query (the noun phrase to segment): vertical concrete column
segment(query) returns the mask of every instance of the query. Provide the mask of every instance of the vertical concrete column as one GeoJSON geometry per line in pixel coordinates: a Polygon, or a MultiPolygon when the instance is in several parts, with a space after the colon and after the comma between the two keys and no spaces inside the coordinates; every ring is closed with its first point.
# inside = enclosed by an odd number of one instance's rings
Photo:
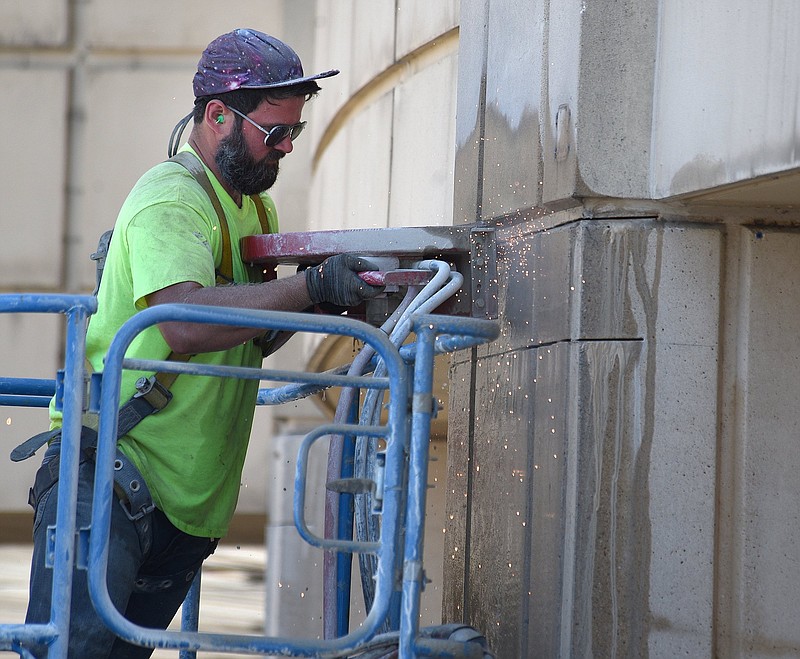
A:
{"type": "Polygon", "coordinates": [[[800,415],[796,402],[800,363],[800,279],[797,268],[800,233],[796,227],[732,226],[727,233],[729,247],[724,301],[724,332],[720,340],[723,353],[721,379],[724,405],[720,419],[719,476],[718,550],[714,567],[716,582],[715,633],[718,656],[745,657],[797,656],[800,652],[800,630],[795,613],[800,606],[800,528],[797,502],[800,497],[800,455],[797,430],[800,425],[800,415]]]}
{"type": "MultiPolygon", "coordinates": [[[[270,441],[271,453],[270,457],[271,477],[268,482],[266,543],[267,559],[265,578],[265,634],[273,636],[308,638],[322,638],[323,555],[321,551],[307,544],[299,535],[294,525],[292,510],[297,450],[305,435],[280,435],[270,441]]],[[[328,443],[318,441],[312,448],[309,466],[306,517],[310,530],[323,537],[325,469],[328,443]]]]}

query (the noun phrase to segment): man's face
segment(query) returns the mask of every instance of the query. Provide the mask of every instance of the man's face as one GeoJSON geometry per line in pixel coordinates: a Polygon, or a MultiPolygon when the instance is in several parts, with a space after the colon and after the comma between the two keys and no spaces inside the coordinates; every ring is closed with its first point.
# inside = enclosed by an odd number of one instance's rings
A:
{"type": "MultiPolygon", "coordinates": [[[[244,195],[257,194],[269,189],[276,181],[279,169],[279,160],[292,151],[292,143],[288,136],[276,145],[269,147],[264,144],[264,134],[245,120],[239,119],[234,124],[229,135],[220,141],[215,157],[216,164],[222,176],[231,187],[244,195]]],[[[303,97],[294,97],[270,102],[264,100],[248,117],[267,130],[278,124],[293,125],[300,121],[302,109],[305,101],[303,97]]]]}

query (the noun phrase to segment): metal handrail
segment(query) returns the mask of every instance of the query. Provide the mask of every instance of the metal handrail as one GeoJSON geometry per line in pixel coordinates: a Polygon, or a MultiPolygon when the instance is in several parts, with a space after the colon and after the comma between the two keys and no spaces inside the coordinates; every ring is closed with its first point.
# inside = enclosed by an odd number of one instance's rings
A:
{"type": "MultiPolygon", "coordinates": [[[[106,357],[99,406],[99,426],[91,532],[81,530],[84,546],[88,546],[88,574],[90,595],[103,622],[119,636],[131,642],[153,647],[180,649],[185,657],[199,650],[299,656],[342,656],[368,643],[381,626],[393,601],[402,600],[398,635],[402,659],[419,655],[469,656],[474,649],[459,643],[420,638],[418,631],[419,597],[423,585],[422,552],[428,445],[432,407],[433,355],[465,349],[493,339],[499,334],[496,322],[431,315],[414,316],[416,343],[398,348],[378,329],[345,317],[261,311],[190,305],[160,305],[135,314],[115,335],[106,357]],[[172,371],[182,373],[269,380],[288,384],[259,391],[259,404],[278,404],[332,386],[390,390],[386,425],[329,424],[309,433],[300,448],[295,479],[294,512],[299,535],[315,546],[347,552],[369,552],[378,556],[375,603],[357,630],[335,639],[319,640],[204,633],[195,630],[163,631],[140,627],[124,618],[110,600],[106,583],[117,422],[122,370],[172,371]],[[387,376],[348,376],[340,369],[320,374],[254,368],[250,369],[168,361],[129,359],[124,355],[134,338],[147,327],[171,320],[284,331],[342,335],[358,339],[374,349],[387,376]],[[356,432],[386,440],[382,495],[382,524],[379,542],[358,542],[319,538],[310,532],[304,518],[307,462],[309,447],[323,436],[356,432]],[[395,579],[400,569],[401,584],[395,579]]],[[[16,294],[0,296],[0,312],[62,313],[68,316],[63,391],[62,455],[59,476],[61,481],[54,546],[53,606],[50,623],[39,625],[0,625],[0,648],[26,655],[22,642],[50,643],[50,657],[66,657],[72,571],[75,562],[76,506],[81,414],[84,406],[85,327],[87,319],[96,309],[96,299],[90,296],[16,294]]],[[[30,405],[50,396],[54,380],[0,379],[0,405],[6,396],[26,396],[30,405]]]]}
{"type": "Polygon", "coordinates": [[[66,341],[64,369],[65,393],[63,401],[62,447],[59,474],[62,489],[57,503],[56,526],[52,531],[54,535],[53,566],[53,577],[50,620],[47,624],[0,625],[0,649],[15,651],[22,656],[30,655],[19,645],[24,642],[50,643],[50,652],[52,657],[66,657],[70,606],[63,605],[71,599],[75,544],[79,456],[83,397],[83,384],[86,322],[89,316],[96,311],[97,303],[95,297],[49,294],[2,294],[0,298],[0,313],[59,313],[66,316],[66,341]]]}
{"type": "MultiPolygon", "coordinates": [[[[90,594],[101,620],[118,635],[131,642],[154,647],[311,656],[326,652],[354,649],[374,635],[385,617],[394,587],[393,572],[398,550],[394,540],[401,534],[404,452],[406,444],[404,415],[408,406],[407,374],[404,362],[384,333],[364,323],[344,317],[311,315],[298,313],[243,310],[218,307],[186,305],[160,305],[142,311],[126,322],[114,337],[106,356],[100,405],[92,529],[89,540],[88,578],[90,594]],[[381,596],[358,629],[348,636],[324,642],[283,638],[212,634],[190,631],[161,631],[140,627],[125,619],[112,603],[107,588],[106,577],[113,483],[113,464],[122,370],[131,364],[124,356],[129,345],[141,331],[159,322],[183,321],[283,331],[337,334],[358,339],[371,346],[386,364],[388,377],[385,382],[370,382],[370,377],[325,376],[348,386],[372,387],[393,385],[385,433],[387,441],[386,504],[383,520],[383,536],[380,548],[381,566],[377,581],[381,596]]],[[[216,367],[188,362],[182,365],[185,371],[200,375],[214,374],[216,367]]],[[[319,380],[319,374],[297,374],[296,381],[319,380]]],[[[276,374],[254,369],[253,377],[271,377],[276,374]]],[[[175,367],[166,361],[157,365],[158,371],[175,367]]]]}

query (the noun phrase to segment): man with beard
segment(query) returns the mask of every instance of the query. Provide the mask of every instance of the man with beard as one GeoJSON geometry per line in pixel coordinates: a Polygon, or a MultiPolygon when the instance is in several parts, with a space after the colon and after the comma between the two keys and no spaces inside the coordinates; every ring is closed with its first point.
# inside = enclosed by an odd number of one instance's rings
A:
{"type": "MultiPolygon", "coordinates": [[[[258,209],[276,231],[275,206],[266,191],[276,181],[280,159],[292,151],[292,142],[302,131],[301,113],[306,101],[320,90],[315,80],[336,75],[337,70],[306,76],[295,52],[281,41],[258,31],[239,29],[215,39],[203,52],[194,80],[194,124],[180,163],[171,159],[152,168],[136,184],[123,205],[115,226],[98,295],[98,310],[88,323],[87,359],[98,372],[113,337],[123,323],[143,308],[168,302],[270,310],[301,311],[322,303],[348,308],[378,294],[382,289],[364,284],[356,272],[372,268],[368,262],[351,255],[335,255],[318,266],[289,277],[262,282],[259,274],[240,260],[240,238],[263,232],[258,209]],[[228,225],[231,273],[222,273],[224,223],[228,225]]],[[[119,433],[117,459],[121,472],[133,469],[136,495],[123,483],[115,488],[107,585],[114,604],[132,623],[164,630],[183,601],[198,569],[227,531],[238,497],[240,479],[255,408],[258,380],[181,375],[168,388],[173,397],[165,407],[119,433]]],[[[131,358],[166,359],[173,353],[201,363],[258,368],[263,355],[258,329],[174,322],[148,328],[135,339],[127,354],[131,358]]],[[[54,523],[58,494],[57,469],[60,415],[51,408],[52,434],[30,498],[34,509],[34,549],[27,623],[49,621],[52,571],[46,567],[47,527],[54,523]]],[[[82,658],[149,657],[153,651],[117,640],[98,618],[88,597],[86,571],[75,569],[68,656],[82,658]]],[[[95,433],[88,421],[82,436],[78,513],[78,528],[90,525],[95,433]]],[[[141,372],[124,372],[120,404],[132,401],[141,372]]]]}

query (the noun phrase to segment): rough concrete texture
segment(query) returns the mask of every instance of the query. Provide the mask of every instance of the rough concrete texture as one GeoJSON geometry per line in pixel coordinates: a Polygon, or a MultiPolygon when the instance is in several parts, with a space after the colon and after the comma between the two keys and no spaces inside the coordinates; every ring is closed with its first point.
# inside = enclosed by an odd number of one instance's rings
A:
{"type": "Polygon", "coordinates": [[[540,115],[543,72],[541,66],[544,47],[541,37],[543,11],[541,2],[534,2],[530,8],[527,3],[488,3],[488,37],[485,70],[485,111],[478,125],[483,124],[482,143],[482,198],[480,202],[481,218],[500,217],[537,204],[541,196],[541,184],[540,115]]]}
{"type": "Polygon", "coordinates": [[[509,365],[500,357],[477,361],[474,367],[468,363],[456,365],[453,375],[456,381],[464,380],[475,392],[468,400],[452,399],[451,410],[459,403],[465,414],[451,414],[452,420],[473,418],[475,430],[461,435],[450,435],[448,462],[449,479],[448,484],[448,521],[445,550],[445,620],[465,619],[484,632],[499,656],[522,656],[518,643],[525,640],[524,622],[527,605],[528,565],[526,556],[529,538],[528,510],[530,479],[531,423],[529,387],[517,387],[519,377],[528,370],[531,354],[509,357],[509,365]],[[463,583],[463,593],[455,592],[454,584],[463,583]],[[515,376],[507,369],[512,363],[515,376]]]}
{"type": "MultiPolygon", "coordinates": [[[[574,114],[576,163],[578,170],[578,193],[619,197],[647,197],[651,135],[660,128],[652,120],[655,78],[655,64],[664,54],[658,52],[658,16],[659,0],[626,0],[612,3],[596,2],[582,3],[580,18],[581,40],[572,44],[579,50],[576,104],[568,105],[574,114]]],[[[557,65],[549,68],[551,78],[560,74],[557,65]]]]}
{"type": "Polygon", "coordinates": [[[798,494],[794,393],[798,367],[796,331],[800,298],[795,264],[800,233],[791,229],[672,223],[645,220],[587,221],[508,240],[501,238],[501,253],[521,255],[516,263],[504,258],[500,286],[503,335],[473,363],[464,356],[454,367],[450,404],[468,412],[451,434],[449,506],[453,536],[446,567],[456,605],[451,611],[487,631],[499,656],[714,656],[763,656],[800,651],[800,644],[790,612],[800,606],[795,505],[798,494]],[[510,583],[498,599],[491,586],[510,583]],[[466,558],[457,558],[454,545],[463,546],[466,558]],[[519,575],[513,569],[522,562],[528,568],[519,575]]]}
{"type": "Polygon", "coordinates": [[[669,196],[780,172],[800,166],[800,63],[796,55],[800,46],[800,5],[790,0],[777,0],[764,4],[716,0],[712,2],[660,2],[657,69],[653,111],[653,129],[650,194],[656,197],[669,196]]]}
{"type": "Polygon", "coordinates": [[[792,656],[800,653],[800,635],[794,614],[800,604],[800,589],[797,497],[800,493],[800,462],[797,449],[798,410],[795,399],[799,360],[796,328],[800,319],[800,291],[796,263],[800,232],[775,228],[745,227],[732,231],[731,242],[738,246],[738,268],[728,296],[727,322],[734,327],[727,338],[724,376],[726,409],[723,423],[726,449],[720,458],[720,563],[717,568],[721,608],[717,613],[721,636],[720,651],[732,657],[792,656]]]}
{"type": "Polygon", "coordinates": [[[475,428],[456,429],[467,449],[452,450],[451,474],[467,472],[468,487],[451,493],[451,514],[461,506],[470,533],[456,523],[453,537],[463,542],[469,559],[461,564],[454,558],[445,566],[466,571],[452,579],[464,585],[466,618],[488,632],[501,656],[645,656],[649,650],[662,657],[685,650],[700,657],[710,648],[714,523],[718,319],[719,313],[720,229],[694,225],[677,226],[646,219],[619,221],[585,221],[522,237],[500,233],[502,337],[476,363],[472,379],[469,360],[457,365],[452,383],[454,405],[465,406],[463,388],[468,381],[475,390],[471,411],[475,428]],[[498,581],[508,585],[500,598],[490,596],[498,581]]]}
{"type": "Polygon", "coordinates": [[[797,627],[789,620],[800,604],[795,501],[798,494],[795,389],[798,346],[797,225],[797,111],[797,5],[781,0],[758,8],[724,2],[540,2],[529,7],[534,20],[506,31],[516,14],[516,4],[471,1],[462,13],[454,221],[497,223],[501,338],[456,361],[451,390],[453,406],[468,413],[451,430],[449,509],[453,520],[445,614],[460,616],[485,630],[499,656],[796,656],[800,650],[797,627]],[[679,195],[731,206],[704,213],[675,203],[650,203],[679,195]],[[540,187],[535,194],[514,193],[516,181],[540,187]],[[511,486],[520,455],[524,487],[511,486]],[[519,510],[530,524],[521,531],[511,517],[519,510]],[[498,598],[491,585],[514,583],[498,598]]]}

